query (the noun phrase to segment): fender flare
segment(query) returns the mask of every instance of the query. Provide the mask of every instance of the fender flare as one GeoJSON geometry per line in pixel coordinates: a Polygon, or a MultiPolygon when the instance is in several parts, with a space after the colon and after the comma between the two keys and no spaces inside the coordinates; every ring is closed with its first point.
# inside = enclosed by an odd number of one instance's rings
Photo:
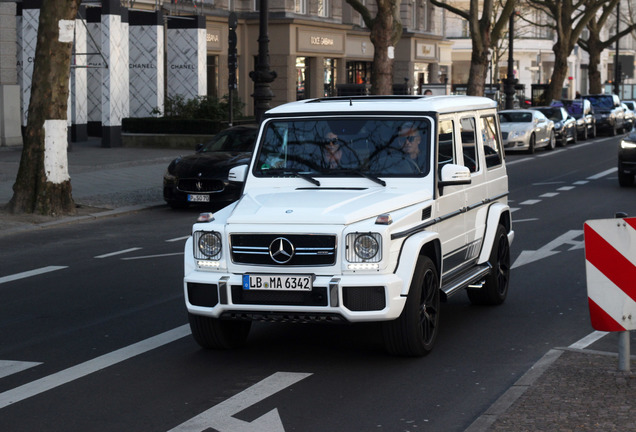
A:
{"type": "Polygon", "coordinates": [[[438,253],[431,258],[436,266],[440,275],[442,270],[441,265],[441,249],[439,245],[439,233],[430,231],[421,231],[407,238],[401,248],[398,264],[395,273],[403,281],[403,285],[401,293],[402,297],[408,295],[409,289],[419,255],[422,248],[431,243],[438,253]]]}
{"type": "Polygon", "coordinates": [[[498,226],[503,215],[505,219],[504,219],[503,223],[508,231],[509,242],[512,243],[512,239],[514,238],[514,233],[512,230],[512,222],[510,214],[510,209],[507,204],[495,203],[489,207],[486,226],[486,230],[482,244],[482,248],[477,261],[478,265],[487,262],[489,259],[498,226]]]}

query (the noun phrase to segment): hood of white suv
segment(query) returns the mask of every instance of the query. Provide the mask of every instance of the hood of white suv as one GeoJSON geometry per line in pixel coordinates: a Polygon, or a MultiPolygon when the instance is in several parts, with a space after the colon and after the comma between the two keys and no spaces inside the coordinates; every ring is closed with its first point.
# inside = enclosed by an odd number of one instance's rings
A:
{"type": "Polygon", "coordinates": [[[390,188],[372,188],[364,190],[357,189],[332,189],[315,187],[308,189],[298,189],[286,191],[253,190],[244,195],[237,204],[227,221],[230,224],[333,224],[346,225],[385,213],[403,208],[432,198],[431,194],[421,189],[405,193],[404,189],[390,188]]]}

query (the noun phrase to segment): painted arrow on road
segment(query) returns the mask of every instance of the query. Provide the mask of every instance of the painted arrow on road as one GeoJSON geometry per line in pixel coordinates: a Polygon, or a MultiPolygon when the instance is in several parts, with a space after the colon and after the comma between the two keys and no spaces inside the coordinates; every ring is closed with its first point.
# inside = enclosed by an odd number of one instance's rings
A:
{"type": "Polygon", "coordinates": [[[527,264],[555,255],[561,252],[564,245],[569,245],[568,251],[584,248],[583,230],[570,230],[537,250],[524,250],[515,261],[511,268],[515,268],[527,264]],[[581,240],[576,240],[579,236],[581,240]]]}
{"type": "Polygon", "coordinates": [[[284,428],[277,409],[272,410],[252,422],[248,422],[232,417],[243,410],[288,387],[313,374],[310,373],[295,373],[277,372],[238,394],[174,428],[167,432],[202,432],[211,429],[220,432],[284,432],[284,428]]]}

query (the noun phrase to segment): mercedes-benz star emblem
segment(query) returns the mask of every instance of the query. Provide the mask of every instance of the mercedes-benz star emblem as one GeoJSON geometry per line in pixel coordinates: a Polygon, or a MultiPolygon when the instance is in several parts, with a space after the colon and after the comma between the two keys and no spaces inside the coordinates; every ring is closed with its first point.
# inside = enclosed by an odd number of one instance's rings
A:
{"type": "Polygon", "coordinates": [[[272,241],[269,246],[269,253],[272,260],[279,264],[283,264],[287,263],[291,260],[294,255],[295,249],[292,243],[287,238],[279,237],[272,241]]]}

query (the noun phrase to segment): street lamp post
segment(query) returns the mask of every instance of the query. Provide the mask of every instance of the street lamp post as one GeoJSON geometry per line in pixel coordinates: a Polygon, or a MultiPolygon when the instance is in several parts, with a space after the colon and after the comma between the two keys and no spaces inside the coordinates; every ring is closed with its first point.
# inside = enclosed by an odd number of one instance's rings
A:
{"type": "Polygon", "coordinates": [[[509,35],[508,58],[508,63],[507,76],[504,81],[505,105],[505,109],[514,109],[514,96],[515,90],[514,88],[516,81],[514,77],[514,50],[513,46],[514,32],[514,21],[515,13],[514,10],[509,19],[509,35]]]}
{"type": "Polygon", "coordinates": [[[614,93],[619,96],[621,78],[619,58],[619,39],[618,39],[620,19],[620,1],[617,2],[616,19],[616,33],[617,37],[616,42],[614,64],[614,93]]]}
{"type": "Polygon", "coordinates": [[[274,96],[269,84],[276,78],[277,74],[269,68],[269,60],[268,45],[269,41],[268,32],[268,0],[260,0],[259,23],[259,36],[258,40],[259,46],[259,50],[257,62],[255,70],[250,72],[250,77],[254,82],[254,91],[253,95],[254,101],[254,114],[257,122],[260,123],[265,112],[270,108],[269,103],[274,96]]]}

